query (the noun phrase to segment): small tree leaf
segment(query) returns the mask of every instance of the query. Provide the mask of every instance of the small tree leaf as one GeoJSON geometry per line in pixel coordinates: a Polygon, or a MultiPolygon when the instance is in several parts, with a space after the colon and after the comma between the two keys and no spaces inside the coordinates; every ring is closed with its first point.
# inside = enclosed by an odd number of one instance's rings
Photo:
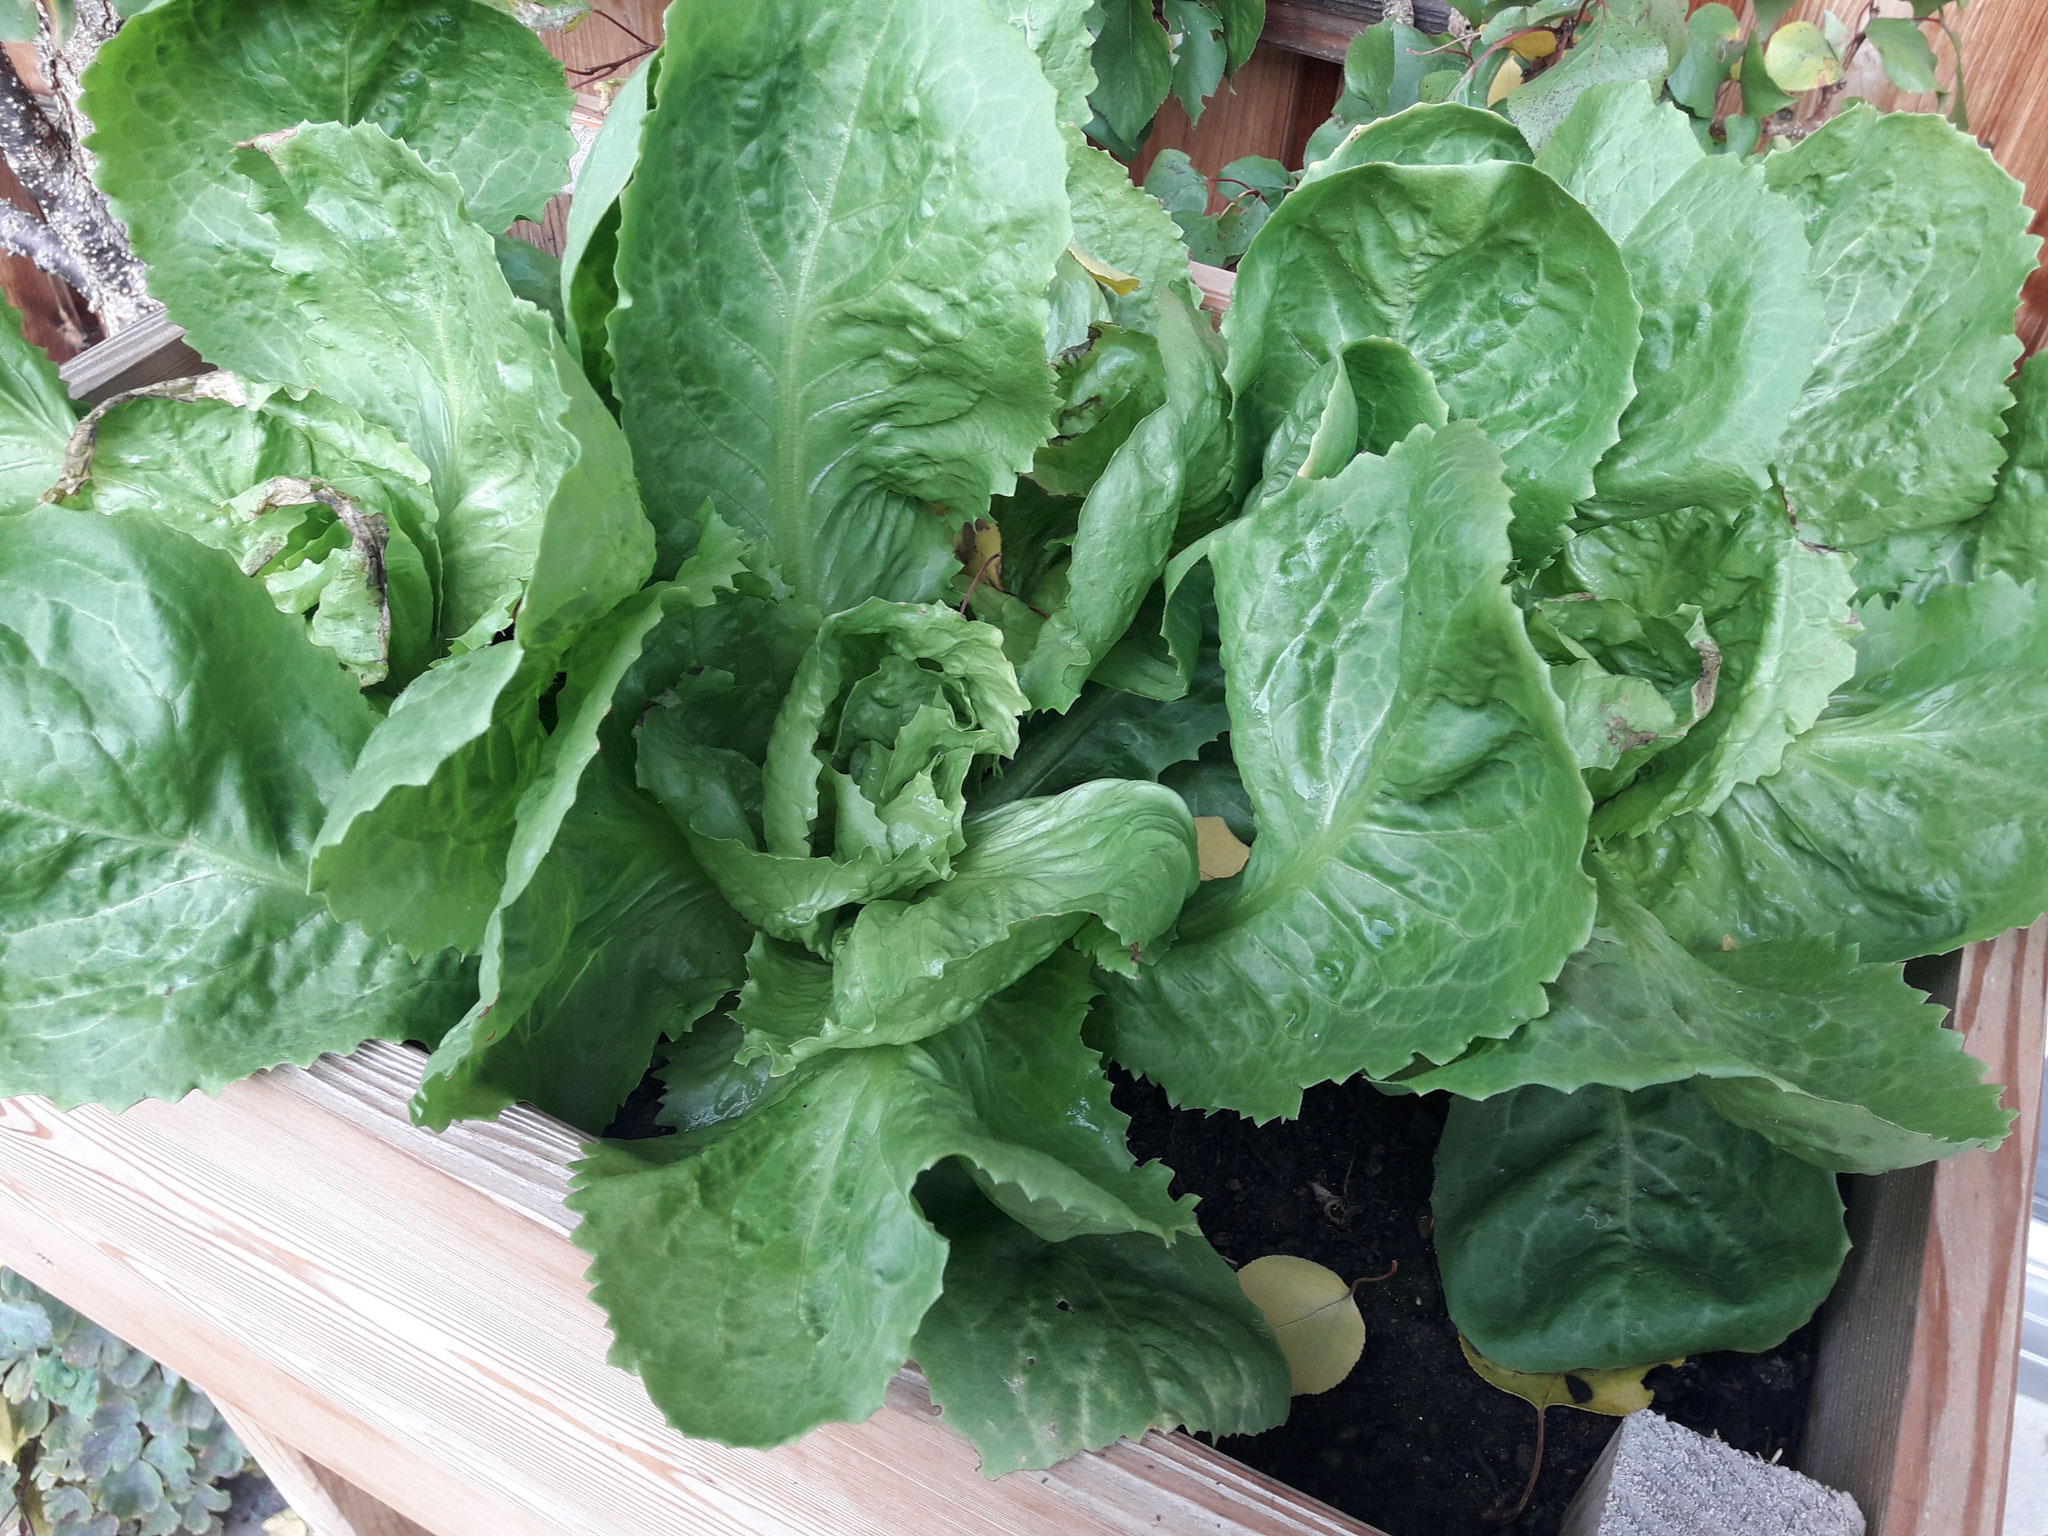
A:
{"type": "Polygon", "coordinates": [[[1778,30],[1764,50],[1765,67],[1772,81],[1783,90],[1794,94],[1839,82],[1843,77],[1843,62],[1821,28],[1810,22],[1801,21],[1788,24],[1778,30]]]}
{"type": "Polygon", "coordinates": [[[1866,30],[1867,39],[1878,51],[1889,79],[1900,90],[1919,93],[1935,91],[1938,87],[1933,53],[1928,40],[1913,20],[1902,18],[1886,18],[1872,21],[1866,30]]]}
{"type": "Polygon", "coordinates": [[[1650,1407],[1654,1397],[1642,1378],[1658,1364],[1679,1365],[1683,1358],[1631,1368],[1544,1373],[1521,1373],[1486,1359],[1460,1334],[1460,1347],[1470,1367],[1490,1384],[1543,1410],[1550,1406],[1569,1406],[1588,1412],[1619,1417],[1650,1407]]]}
{"type": "Polygon", "coordinates": [[[1239,1285],[1272,1327],[1291,1368],[1294,1396],[1322,1394],[1340,1384],[1357,1364],[1365,1345],[1366,1329],[1349,1284],[1327,1267],[1289,1255],[1266,1255],[1244,1266],[1238,1273],[1239,1285]]]}

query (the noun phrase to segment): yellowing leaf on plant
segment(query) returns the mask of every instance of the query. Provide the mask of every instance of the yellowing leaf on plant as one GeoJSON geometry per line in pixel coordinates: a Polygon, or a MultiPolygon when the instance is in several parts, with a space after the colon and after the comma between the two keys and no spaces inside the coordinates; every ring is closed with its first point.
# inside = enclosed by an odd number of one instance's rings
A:
{"type": "Polygon", "coordinates": [[[1843,62],[1821,28],[1810,22],[1800,21],[1785,25],[1772,36],[1763,53],[1766,71],[1777,86],[1787,92],[1796,93],[1839,82],[1843,77],[1843,62]]]}
{"type": "Polygon", "coordinates": [[[1510,57],[1503,64],[1492,80],[1488,90],[1487,106],[1494,106],[1516,89],[1523,82],[1523,72],[1518,58],[1510,57]]]}
{"type": "Polygon", "coordinates": [[[992,521],[981,519],[969,525],[955,545],[955,554],[961,561],[971,582],[1002,590],[1002,541],[1000,527],[992,521]]]}
{"type": "Polygon", "coordinates": [[[1509,49],[1521,59],[1531,61],[1548,57],[1557,51],[1558,41],[1555,33],[1547,29],[1535,29],[1513,39],[1509,44],[1509,49]]]}
{"type": "Polygon", "coordinates": [[[1545,1373],[1519,1372],[1497,1364],[1482,1356],[1460,1335],[1461,1348],[1468,1363],[1488,1383],[1541,1409],[1551,1406],[1566,1406],[1609,1416],[1623,1416],[1650,1407],[1653,1396],[1642,1378],[1658,1364],[1679,1365],[1678,1359],[1631,1368],[1545,1373]]]}
{"type": "Polygon", "coordinates": [[[1070,245],[1069,252],[1082,267],[1098,282],[1120,296],[1128,296],[1138,289],[1141,281],[1138,277],[1123,271],[1086,253],[1076,246],[1070,245]]]}
{"type": "Polygon", "coordinates": [[[1332,1389],[1347,1377],[1361,1357],[1367,1333],[1350,1285],[1327,1267],[1289,1255],[1266,1255],[1238,1270],[1239,1285],[1271,1326],[1291,1369],[1294,1395],[1315,1395],[1332,1389]]]}
{"type": "Polygon", "coordinates": [[[1229,878],[1242,871],[1250,856],[1250,848],[1235,836],[1224,819],[1216,816],[1196,816],[1194,822],[1197,834],[1200,877],[1204,881],[1229,878]]]}

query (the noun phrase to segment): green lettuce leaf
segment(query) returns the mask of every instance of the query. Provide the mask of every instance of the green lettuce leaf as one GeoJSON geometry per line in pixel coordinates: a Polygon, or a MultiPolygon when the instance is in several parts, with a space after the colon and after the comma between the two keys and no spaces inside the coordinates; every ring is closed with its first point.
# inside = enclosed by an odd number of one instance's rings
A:
{"type": "Polygon", "coordinates": [[[612,1320],[615,1361],[637,1370],[655,1401],[680,1430],[743,1446],[781,1444],[828,1420],[862,1420],[877,1408],[941,1288],[948,1247],[911,1198],[919,1173],[957,1157],[1004,1212],[1047,1241],[1132,1231],[1166,1239],[1195,1229],[1188,1202],[1172,1202],[1163,1166],[1132,1167],[1095,1055],[1078,1038],[1085,967],[1071,962],[1033,976],[971,1020],[924,1044],[835,1052],[777,1084],[747,1113],[671,1139],[597,1145],[578,1167],[569,1205],[583,1216],[575,1238],[592,1256],[593,1294],[612,1320]]]}
{"type": "Polygon", "coordinates": [[[244,572],[261,579],[281,611],[312,614],[308,636],[336,653],[363,683],[402,688],[439,653],[437,513],[426,467],[403,443],[350,408],[311,393],[299,397],[217,372],[105,406],[88,417],[65,455],[64,475],[50,492],[60,504],[113,516],[157,520],[233,557],[244,572]],[[331,491],[327,503],[307,498],[331,491]]]}
{"type": "Polygon", "coordinates": [[[658,51],[629,75],[610,105],[579,172],[566,223],[561,265],[562,289],[560,301],[567,345],[600,395],[616,408],[611,389],[612,359],[607,346],[609,320],[618,303],[617,259],[621,196],[638,166],[643,128],[661,61],[658,51]]]}
{"type": "MultiPolygon", "coordinates": [[[[235,165],[238,145],[305,123],[372,124],[409,144],[432,168],[455,177],[467,215],[488,234],[502,233],[518,217],[537,218],[568,179],[570,94],[560,68],[532,32],[507,15],[468,0],[419,5],[402,0],[173,0],[127,22],[86,70],[83,108],[92,125],[97,174],[149,271],[150,288],[182,325],[238,301],[245,279],[268,287],[269,231],[235,165]]],[[[194,337],[210,361],[231,365],[194,337]]]]}
{"type": "Polygon", "coordinates": [[[1232,1270],[1200,1236],[1183,1236],[1169,1246],[1142,1232],[1046,1242],[970,1190],[943,1204],[935,1196],[936,1171],[918,1185],[918,1203],[948,1242],[944,1290],[924,1318],[911,1347],[947,1423],[976,1444],[984,1476],[1051,1465],[1064,1457],[1163,1425],[1221,1434],[1253,1433],[1280,1423],[1287,1414],[1291,1381],[1286,1362],[1260,1314],[1245,1297],[1232,1270]]]}
{"type": "Polygon", "coordinates": [[[876,595],[916,601],[935,597],[953,569],[952,534],[1027,468],[1052,411],[1051,381],[1043,361],[1047,285],[1068,242],[1067,155],[1055,122],[1052,92],[1022,36],[983,5],[944,0],[778,0],[755,7],[689,7],[671,15],[657,104],[646,123],[643,163],[621,201],[620,307],[611,320],[614,384],[657,522],[684,522],[709,498],[798,601],[829,614],[876,595]]]}
{"type": "Polygon", "coordinates": [[[426,672],[401,695],[375,730],[337,795],[312,850],[311,889],[325,895],[333,912],[422,954],[448,947],[475,952],[502,890],[520,795],[539,766],[544,736],[536,703],[557,669],[553,655],[530,653],[515,640],[460,655],[426,672]]]}
{"type": "Polygon", "coordinates": [[[145,1097],[176,1099],[287,1061],[302,1064],[373,1036],[438,1038],[464,985],[458,964],[445,955],[417,965],[396,949],[332,919],[306,890],[307,857],[328,799],[336,793],[376,718],[347,675],[223,555],[158,524],[45,508],[0,521],[0,713],[16,724],[0,736],[0,1081],[7,1091],[123,1107],[145,1097]]]}
{"type": "Polygon", "coordinates": [[[2023,365],[2014,384],[2015,404],[2006,412],[2004,445],[2007,455],[1991,502],[1980,515],[1960,530],[1976,571],[2003,571],[2024,583],[2048,573],[2048,365],[2038,353],[2023,365]]]}
{"type": "Polygon", "coordinates": [[[778,711],[762,767],[731,748],[701,744],[687,700],[647,714],[640,727],[639,782],[671,811],[707,872],[738,910],[775,936],[823,951],[839,908],[911,891],[946,876],[962,844],[966,781],[978,759],[1010,755],[1018,744],[1017,718],[1026,707],[997,630],[942,606],[871,601],[824,620],[778,711]]]}
{"type": "Polygon", "coordinates": [[[1498,456],[1473,424],[1419,429],[1385,458],[1362,456],[1333,480],[1303,480],[1211,539],[1235,757],[1259,832],[1243,874],[1205,885],[1180,918],[1175,945],[1131,981],[1111,982],[1103,1004],[1118,1060],[1162,1084],[1176,1102],[1231,1107],[1261,1118],[1296,1113],[1302,1087],[1362,1072],[1388,1076],[1419,1056],[1447,1061],[1479,1036],[1504,1034],[1545,1009],[1543,988],[1587,935],[1593,911],[1591,884],[1579,871],[1588,806],[1556,696],[1506,587],[1508,500],[1498,456]]]}
{"type": "Polygon", "coordinates": [[[1849,1244],[1833,1174],[1776,1149],[1765,1139],[1722,1118],[1689,1085],[1673,1084],[1633,1093],[1590,1087],[1568,1095],[1533,1086],[1481,1102],[1453,1099],[1438,1153],[1432,1200],[1436,1252],[1448,1311],[1462,1334],[1490,1361],[1527,1372],[1633,1368],[1718,1349],[1770,1350],[1806,1322],[1831,1289],[1849,1244]]]}
{"type": "Polygon", "coordinates": [[[1110,458],[1081,505],[1067,546],[1070,556],[1023,593],[1036,609],[1048,614],[1018,670],[1018,680],[1034,708],[1064,711],[1073,704],[1096,666],[1130,626],[1146,596],[1165,569],[1188,490],[1188,467],[1225,429],[1227,410],[1215,332],[1184,292],[1169,288],[1158,298],[1157,335],[1165,382],[1165,401],[1136,425],[1110,458]]]}
{"type": "Polygon", "coordinates": [[[1619,80],[1594,85],[1582,92],[1533,161],[1538,169],[1551,176],[1587,208],[1618,243],[1625,243],[1640,220],[1705,154],[1681,112],[1659,100],[1656,90],[1641,80],[1619,80]]]}
{"type": "Polygon", "coordinates": [[[24,337],[21,314],[8,302],[0,298],[0,515],[28,510],[58,480],[65,449],[77,419],[65,387],[46,355],[24,337]]]}
{"type": "Polygon", "coordinates": [[[911,900],[876,900],[863,908],[823,963],[795,947],[762,937],[749,955],[748,981],[734,1016],[747,1031],[745,1055],[768,1054],[777,1071],[832,1049],[916,1042],[954,1025],[1078,935],[1102,957],[1121,957],[1124,966],[1167,931],[1199,880],[1194,827],[1180,798],[1158,785],[1101,779],[1053,797],[1016,802],[972,819],[950,877],[911,900]]]}
{"type": "Polygon", "coordinates": [[[1042,716],[1028,724],[1014,759],[989,775],[971,797],[975,810],[986,810],[1027,798],[1055,794],[1093,779],[1158,780],[1171,766],[1192,760],[1229,728],[1220,660],[1212,643],[1198,663],[1188,692],[1178,700],[1160,701],[1091,683],[1063,716],[1042,716]]]}
{"type": "Polygon", "coordinates": [[[1328,153],[1305,167],[1300,184],[1304,185],[1361,164],[1384,163],[1415,165],[1470,164],[1493,160],[1529,163],[1533,154],[1518,129],[1499,114],[1452,102],[1422,102],[1351,129],[1328,153]]]}
{"type": "Polygon", "coordinates": [[[1634,1090],[1689,1079],[1713,1108],[1797,1157],[1837,1171],[1875,1173],[2001,1142],[2013,1116],[1998,1107],[2000,1088],[1981,1083],[1982,1066],[1963,1052],[1961,1036],[1942,1027],[1943,1012],[1903,983],[1896,965],[1864,965],[1828,940],[1798,939],[1690,955],[1612,880],[1603,883],[1594,940],[1571,959],[1552,991],[1551,1011],[1505,1040],[1482,1042],[1456,1062],[1406,1077],[1402,1086],[1481,1099],[1533,1083],[1568,1093],[1595,1084],[1634,1090]]]}
{"type": "Polygon", "coordinates": [[[437,502],[444,632],[482,640],[507,625],[517,604],[522,638],[534,647],[553,643],[609,610],[643,583],[654,561],[654,539],[639,505],[625,442],[545,316],[510,296],[487,234],[463,217],[457,185],[374,126],[313,125],[236,152],[261,224],[239,231],[264,262],[237,282],[232,303],[173,310],[202,354],[223,368],[327,395],[396,433],[428,465],[437,502]]]}
{"type": "Polygon", "coordinates": [[[1777,772],[1734,791],[1715,814],[1691,813],[1606,848],[1612,866],[1682,945],[1695,951],[1819,933],[1856,946],[1867,960],[1896,960],[1940,952],[2030,922],[2048,907],[2048,800],[2044,798],[2042,721],[2048,721],[2048,611],[2037,588],[1995,573],[1967,586],[1939,586],[1921,598],[1863,605],[1855,674],[1814,726],[1787,747],[1777,772]]]}
{"type": "Polygon", "coordinates": [[[1094,115],[1088,99],[1098,85],[1091,57],[1093,41],[1087,26],[1091,0],[988,0],[994,13],[1022,33],[1056,92],[1059,122],[1079,128],[1094,115]]]}
{"type": "MultiPolygon", "coordinates": [[[[1794,410],[1778,456],[1779,475],[1806,536],[1847,548],[1963,522],[1990,497],[2001,458],[2000,417],[2012,400],[2004,381],[2020,351],[2012,320],[2021,281],[2032,271],[2038,246],[2018,184],[1974,141],[1928,113],[1885,113],[1856,103],[1821,129],[1765,162],[1768,183],[1803,215],[1826,314],[1813,375],[1794,410]]],[[[1863,569],[1858,576],[1867,588],[1896,573],[1863,569]]]]}
{"type": "Polygon", "coordinates": [[[1591,13],[1565,57],[1502,99],[1500,109],[1522,132],[1529,144],[1540,152],[1586,92],[1607,83],[1647,82],[1653,90],[1661,86],[1671,62],[1666,38],[1638,26],[1612,6],[1591,13]]]}
{"type": "Polygon", "coordinates": [[[1631,784],[1595,810],[1592,826],[1599,839],[1635,835],[1687,810],[1716,811],[1738,786],[1755,782],[1776,771],[1788,747],[1819,717],[1833,693],[1855,670],[1854,580],[1847,557],[1803,542],[1772,501],[1731,516],[1697,512],[1680,517],[1626,522],[1580,536],[1564,558],[1597,597],[1622,599],[1651,614],[1701,613],[1719,658],[1712,708],[1631,784]]]}
{"type": "Polygon", "coordinates": [[[635,669],[669,614],[709,606],[740,572],[737,538],[713,519],[703,543],[672,584],[654,588],[623,606],[567,654],[555,725],[516,809],[502,892],[485,931],[477,1002],[431,1057],[414,1105],[415,1120],[441,1130],[454,1118],[489,1118],[515,1099],[529,1102],[593,1132],[600,1132],[639,1081],[662,1034],[680,1034],[740,983],[749,931],[698,867],[678,829],[600,753],[607,725],[638,716],[650,702],[635,669]]]}
{"type": "Polygon", "coordinates": [[[1378,335],[1402,343],[1430,373],[1453,418],[1483,425],[1499,446],[1516,499],[1518,552],[1526,558],[1549,553],[1573,503],[1591,495],[1593,466],[1615,440],[1621,410],[1632,396],[1639,313],[1617,248],[1595,220],[1548,177],[1524,164],[1491,162],[1456,166],[1363,165],[1310,182],[1282,204],[1245,254],[1224,332],[1231,350],[1227,377],[1237,396],[1241,442],[1262,447],[1309,377],[1351,342],[1378,335]]]}

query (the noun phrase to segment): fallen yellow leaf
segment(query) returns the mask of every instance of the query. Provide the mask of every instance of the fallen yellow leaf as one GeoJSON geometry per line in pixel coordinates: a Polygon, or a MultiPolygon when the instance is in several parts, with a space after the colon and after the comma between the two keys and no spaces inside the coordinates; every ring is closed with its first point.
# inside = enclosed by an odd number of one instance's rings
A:
{"type": "Polygon", "coordinates": [[[1077,247],[1070,245],[1069,250],[1079,264],[1101,284],[1120,296],[1127,296],[1139,288],[1141,279],[1091,256],[1077,247]]]}
{"type": "Polygon", "coordinates": [[[1472,1368],[1490,1384],[1537,1407],[1564,1406],[1611,1416],[1623,1416],[1651,1406],[1652,1392],[1644,1385],[1644,1375],[1659,1364],[1677,1365],[1683,1359],[1650,1363],[1639,1367],[1609,1370],[1588,1370],[1554,1373],[1524,1373],[1493,1363],[1476,1350],[1460,1335],[1461,1349],[1472,1368]]]}
{"type": "Polygon", "coordinates": [[[1524,60],[1534,60],[1549,57],[1557,51],[1558,43],[1556,34],[1546,29],[1537,29],[1520,35],[1509,43],[1510,50],[1524,60]]]}
{"type": "Polygon", "coordinates": [[[1519,59],[1510,56],[1495,75],[1488,89],[1487,102],[1488,107],[1496,105],[1523,82],[1523,73],[1519,59]]]}
{"type": "Polygon", "coordinates": [[[1267,1255],[1251,1262],[1238,1271],[1239,1285],[1271,1326],[1291,1369],[1293,1395],[1314,1395],[1330,1390],[1346,1378],[1361,1357],[1367,1333],[1350,1285],[1327,1267],[1288,1255],[1267,1255]]]}
{"type": "Polygon", "coordinates": [[[1200,816],[1193,818],[1198,840],[1199,877],[1205,881],[1233,877],[1244,868],[1250,856],[1250,848],[1236,837],[1223,818],[1214,816],[1200,816]]]}

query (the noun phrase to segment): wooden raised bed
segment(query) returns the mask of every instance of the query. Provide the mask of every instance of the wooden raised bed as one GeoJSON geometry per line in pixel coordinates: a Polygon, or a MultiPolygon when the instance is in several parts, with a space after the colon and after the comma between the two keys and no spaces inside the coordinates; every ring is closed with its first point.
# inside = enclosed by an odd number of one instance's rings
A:
{"type": "MultiPolygon", "coordinates": [[[[1152,1435],[1042,1471],[983,1480],[967,1442],[937,1419],[915,1373],[899,1375],[883,1411],[861,1426],[831,1426],[779,1451],[741,1451],[686,1439],[666,1427],[633,1376],[604,1362],[608,1341],[562,1201],[578,1134],[528,1109],[437,1135],[411,1127],[404,1108],[421,1074],[418,1051],[372,1043],[348,1058],[268,1072],[207,1099],[61,1112],[37,1097],[0,1101],[0,1260],[203,1386],[250,1435],[273,1473],[310,1482],[350,1524],[317,1524],[320,1536],[562,1536],[891,1536],[918,1528],[972,1536],[1338,1536],[1372,1531],[1181,1435],[1152,1435]]],[[[2040,1088],[2047,923],[1969,949],[1959,975],[1958,1020],[2024,1113],[2004,1148],[1858,1184],[1851,1215],[1859,1246],[1825,1324],[1803,1467],[1859,1497],[1876,1536],[1998,1536],[2023,1299],[2024,1243],[2040,1088]]]]}
{"type": "MultiPolygon", "coordinates": [[[[606,1363],[609,1334],[587,1291],[564,1197],[579,1134],[525,1108],[437,1135],[411,1127],[405,1110],[422,1068],[418,1051],[374,1042],[350,1056],[262,1074],[209,1099],[63,1112],[37,1097],[0,1101],[0,1260],[204,1387],[321,1536],[889,1536],[915,1529],[979,1536],[1332,1536],[1380,1534],[1180,1434],[1153,1434],[1037,1472],[983,1480],[968,1443],[939,1420],[914,1369],[898,1375],[882,1411],[862,1425],[828,1427],[775,1452],[741,1451],[683,1438],[664,1424],[635,1377],[606,1363]]],[[[1859,1498],[1873,1536],[1999,1536],[2024,1293],[2025,1244],[2041,1093],[2048,922],[1967,949],[1953,980],[1956,1021],[2021,1116],[2001,1150],[1848,1184],[1854,1254],[1825,1313],[1801,1467],[1859,1498]]],[[[1191,139],[1199,160],[1284,151],[1335,99],[1329,60],[1360,24],[1357,3],[1271,3],[1268,48],[1191,139]]],[[[90,400],[204,367],[161,318],[80,355],[62,370],[75,395],[90,400]]],[[[2020,0],[1979,0],[1969,21],[2005,38],[2020,0]]],[[[1231,274],[1197,268],[1209,308],[1227,307],[1231,274]]],[[[569,54],[602,52],[588,27],[564,41],[569,54]]],[[[628,19],[644,27],[655,0],[624,0],[628,19]]]]}

